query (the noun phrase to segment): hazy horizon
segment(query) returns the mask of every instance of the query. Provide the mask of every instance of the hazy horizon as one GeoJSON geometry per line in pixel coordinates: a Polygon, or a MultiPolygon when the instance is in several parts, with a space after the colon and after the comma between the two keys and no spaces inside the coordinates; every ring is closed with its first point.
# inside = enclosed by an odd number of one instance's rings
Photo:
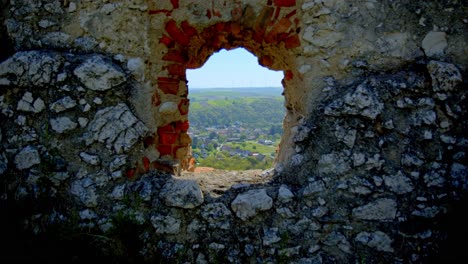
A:
{"type": "Polygon", "coordinates": [[[281,89],[284,87],[280,86],[266,86],[250,87],[247,86],[243,87],[190,87],[188,88],[192,90],[207,89],[281,89]]]}

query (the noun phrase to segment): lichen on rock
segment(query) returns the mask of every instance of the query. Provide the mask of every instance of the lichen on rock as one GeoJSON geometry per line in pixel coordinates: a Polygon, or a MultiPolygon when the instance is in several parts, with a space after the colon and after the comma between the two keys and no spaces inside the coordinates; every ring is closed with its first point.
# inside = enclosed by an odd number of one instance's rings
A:
{"type": "Polygon", "coordinates": [[[54,77],[57,73],[63,62],[63,57],[56,53],[37,51],[26,51],[22,52],[19,52],[0,64],[0,85],[17,85],[22,87],[33,86],[44,87],[54,83],[55,79],[54,77]]]}
{"type": "Polygon", "coordinates": [[[126,81],[126,77],[120,68],[110,63],[105,61],[102,57],[96,55],[85,61],[74,70],[74,73],[77,77],[83,84],[86,88],[97,91],[104,91],[110,89],[123,83],[126,81]]]}
{"type": "Polygon", "coordinates": [[[147,129],[143,123],[136,118],[126,104],[120,103],[119,104],[99,110],[88,125],[88,132],[91,136],[85,140],[87,145],[97,142],[105,143],[107,148],[112,149],[117,153],[122,153],[128,151],[137,141],[141,137],[147,132],[147,129]]]}

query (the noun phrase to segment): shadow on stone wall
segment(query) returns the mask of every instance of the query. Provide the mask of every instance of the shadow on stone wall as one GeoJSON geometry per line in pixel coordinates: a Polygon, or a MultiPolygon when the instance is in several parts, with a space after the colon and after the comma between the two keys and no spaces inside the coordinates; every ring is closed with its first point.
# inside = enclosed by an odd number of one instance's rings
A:
{"type": "MultiPolygon", "coordinates": [[[[14,49],[11,40],[8,36],[7,32],[6,25],[2,23],[0,26],[0,62],[6,59],[14,53],[14,49]]],[[[7,0],[0,0],[0,21],[4,22],[5,13],[8,11],[9,7],[9,1],[7,0]]]]}
{"type": "Polygon", "coordinates": [[[439,230],[439,232],[446,234],[446,240],[439,244],[439,250],[432,255],[424,259],[423,258],[423,263],[433,264],[444,263],[460,263],[461,260],[468,259],[468,252],[466,248],[466,239],[468,236],[468,215],[466,214],[466,210],[468,203],[468,197],[465,196],[455,203],[452,203],[448,209],[448,213],[437,219],[439,230]]]}

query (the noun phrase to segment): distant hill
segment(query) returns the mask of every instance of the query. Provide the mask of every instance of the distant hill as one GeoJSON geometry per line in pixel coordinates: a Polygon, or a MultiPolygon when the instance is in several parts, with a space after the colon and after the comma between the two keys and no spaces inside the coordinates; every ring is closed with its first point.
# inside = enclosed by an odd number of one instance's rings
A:
{"type": "Polygon", "coordinates": [[[189,97],[193,100],[214,99],[223,99],[227,96],[231,98],[244,97],[280,97],[283,91],[283,87],[243,87],[239,88],[189,88],[189,97]]]}
{"type": "Polygon", "coordinates": [[[189,92],[190,106],[189,119],[192,127],[205,127],[223,125],[231,125],[237,122],[243,123],[245,127],[254,128],[259,128],[281,125],[285,114],[284,98],[281,94],[284,88],[274,87],[266,87],[264,88],[217,88],[191,89],[189,92]]]}

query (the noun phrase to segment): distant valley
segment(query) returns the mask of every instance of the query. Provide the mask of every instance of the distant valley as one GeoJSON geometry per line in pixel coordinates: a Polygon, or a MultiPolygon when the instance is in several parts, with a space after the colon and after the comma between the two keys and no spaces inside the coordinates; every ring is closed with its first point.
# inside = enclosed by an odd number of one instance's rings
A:
{"type": "Polygon", "coordinates": [[[230,170],[264,169],[271,168],[282,133],[282,124],[285,113],[284,100],[282,93],[283,88],[277,87],[266,87],[264,88],[219,88],[193,89],[189,90],[190,108],[189,116],[190,126],[189,132],[192,139],[193,154],[197,162],[197,166],[209,167],[230,170]]]}

